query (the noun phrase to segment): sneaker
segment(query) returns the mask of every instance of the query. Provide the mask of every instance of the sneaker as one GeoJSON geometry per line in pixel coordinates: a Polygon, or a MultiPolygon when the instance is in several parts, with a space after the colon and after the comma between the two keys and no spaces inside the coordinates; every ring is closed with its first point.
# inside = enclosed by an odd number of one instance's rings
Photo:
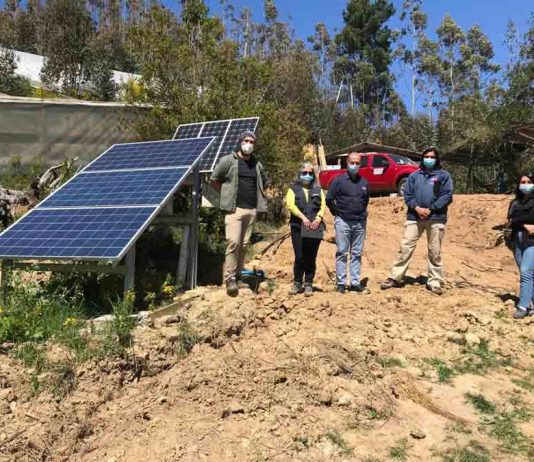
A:
{"type": "Polygon", "coordinates": [[[530,315],[528,310],[523,308],[517,307],[515,312],[513,313],[512,317],[515,319],[522,319],[530,315]]]}
{"type": "Polygon", "coordinates": [[[382,283],[381,284],[380,286],[381,290],[386,290],[392,288],[396,288],[400,287],[400,283],[394,279],[392,278],[388,278],[387,280],[382,283]]]}
{"type": "Polygon", "coordinates": [[[338,284],[336,290],[338,293],[343,294],[344,294],[346,289],[345,287],[346,286],[342,284],[338,284]]]}
{"type": "Polygon", "coordinates": [[[427,285],[426,288],[434,294],[438,295],[442,295],[443,293],[441,286],[433,285],[427,285]]]}
{"type": "Polygon", "coordinates": [[[351,292],[355,292],[363,294],[370,294],[370,290],[366,287],[361,285],[362,284],[358,284],[356,285],[351,285],[349,289],[351,292]]]}
{"type": "Polygon", "coordinates": [[[226,287],[227,295],[231,297],[235,297],[238,295],[239,291],[237,284],[235,279],[231,279],[226,282],[226,287]]]}
{"type": "Polygon", "coordinates": [[[313,295],[313,285],[310,283],[306,283],[304,286],[304,295],[305,297],[309,297],[313,295]]]}
{"type": "Polygon", "coordinates": [[[294,282],[293,285],[289,291],[289,295],[295,295],[303,292],[303,290],[302,283],[298,282],[294,282]]]}

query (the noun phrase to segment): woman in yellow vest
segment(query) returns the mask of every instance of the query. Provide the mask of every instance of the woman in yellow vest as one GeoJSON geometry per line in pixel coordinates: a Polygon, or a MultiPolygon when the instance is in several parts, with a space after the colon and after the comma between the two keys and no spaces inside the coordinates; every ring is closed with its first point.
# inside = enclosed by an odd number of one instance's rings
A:
{"type": "Polygon", "coordinates": [[[316,262],[318,251],[323,235],[324,226],[323,221],[326,205],[324,193],[320,185],[317,173],[311,163],[305,162],[301,166],[293,183],[286,193],[286,206],[290,213],[290,225],[292,242],[295,255],[294,270],[294,281],[289,293],[295,295],[304,292],[304,296],[311,296],[313,292],[313,282],[316,270],[316,262]]]}

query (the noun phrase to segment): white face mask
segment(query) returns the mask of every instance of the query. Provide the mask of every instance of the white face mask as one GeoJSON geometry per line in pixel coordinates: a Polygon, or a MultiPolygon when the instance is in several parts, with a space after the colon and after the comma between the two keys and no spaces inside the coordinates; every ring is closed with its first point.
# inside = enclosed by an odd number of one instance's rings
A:
{"type": "Polygon", "coordinates": [[[245,142],[241,144],[241,151],[246,155],[251,155],[254,149],[254,145],[251,143],[245,142]]]}

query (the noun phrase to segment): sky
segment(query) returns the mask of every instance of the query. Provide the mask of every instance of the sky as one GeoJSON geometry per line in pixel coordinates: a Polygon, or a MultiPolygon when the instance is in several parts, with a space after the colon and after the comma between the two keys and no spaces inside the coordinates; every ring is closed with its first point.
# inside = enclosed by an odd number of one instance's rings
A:
{"type": "MultiPolygon", "coordinates": [[[[446,14],[449,13],[458,24],[466,31],[473,25],[478,24],[493,43],[496,63],[505,66],[508,58],[508,53],[504,42],[507,25],[509,19],[513,20],[520,31],[526,32],[529,18],[534,11],[534,0],[424,0],[423,7],[428,16],[428,29],[430,37],[446,14]]],[[[289,20],[297,37],[304,39],[313,34],[315,23],[324,22],[332,33],[335,29],[340,30],[343,26],[342,13],[348,0],[277,0],[276,4],[282,20],[289,20]]],[[[239,10],[244,7],[248,7],[252,10],[254,19],[258,21],[262,20],[263,10],[263,0],[232,0],[232,4],[239,10]]],[[[405,101],[408,102],[409,88],[409,80],[398,75],[397,89],[405,101]]],[[[403,0],[392,0],[398,12],[390,22],[390,27],[395,28],[401,26],[398,17],[403,0]]],[[[221,9],[219,0],[206,0],[211,12],[220,13],[221,9]]],[[[398,74],[400,69],[396,65],[392,70],[398,74]]]]}

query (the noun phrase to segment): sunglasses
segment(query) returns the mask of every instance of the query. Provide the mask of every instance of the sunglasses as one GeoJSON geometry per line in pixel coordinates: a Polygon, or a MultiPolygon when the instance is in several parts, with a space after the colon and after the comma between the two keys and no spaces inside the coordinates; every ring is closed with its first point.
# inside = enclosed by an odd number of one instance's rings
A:
{"type": "Polygon", "coordinates": [[[301,175],[306,175],[306,174],[310,175],[314,175],[314,172],[312,171],[301,171],[301,175]]]}
{"type": "Polygon", "coordinates": [[[256,143],[255,140],[249,139],[244,139],[243,141],[244,143],[248,143],[255,144],[256,143]]]}

